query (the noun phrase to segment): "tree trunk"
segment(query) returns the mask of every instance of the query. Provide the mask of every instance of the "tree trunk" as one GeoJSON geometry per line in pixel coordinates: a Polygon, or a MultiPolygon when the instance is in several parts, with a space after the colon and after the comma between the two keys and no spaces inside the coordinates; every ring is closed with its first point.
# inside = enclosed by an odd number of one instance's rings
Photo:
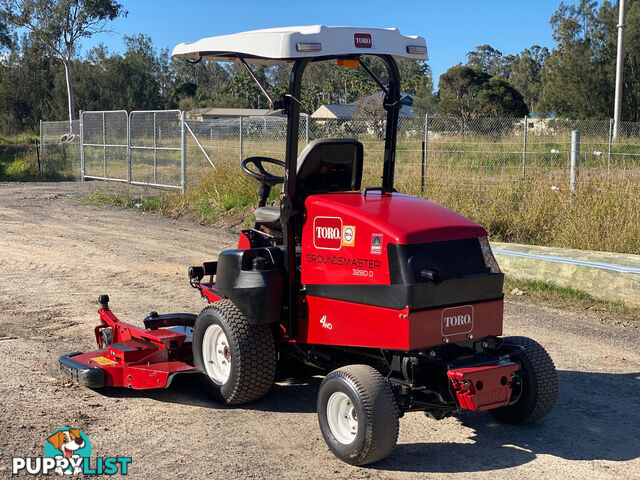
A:
{"type": "Polygon", "coordinates": [[[75,114],[74,98],[70,67],[70,60],[64,58],[63,62],[65,69],[68,99],[69,119],[70,132],[74,131],[72,130],[73,122],[75,114]]]}

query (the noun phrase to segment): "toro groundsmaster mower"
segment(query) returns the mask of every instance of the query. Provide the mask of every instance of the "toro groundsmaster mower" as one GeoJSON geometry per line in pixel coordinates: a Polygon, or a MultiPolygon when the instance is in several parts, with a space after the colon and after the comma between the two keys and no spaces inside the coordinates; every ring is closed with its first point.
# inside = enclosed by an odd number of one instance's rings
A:
{"type": "Polygon", "coordinates": [[[100,296],[100,323],[94,328],[99,351],[66,355],[60,359],[61,369],[88,387],[118,386],[140,389],[167,387],[176,374],[201,372],[215,401],[237,406],[265,396],[279,372],[307,368],[326,375],[319,388],[317,406],[319,425],[327,444],[337,457],[356,466],[384,459],[396,445],[400,415],[421,410],[437,420],[464,410],[487,411],[501,421],[516,424],[539,419],[551,411],[557,397],[557,378],[554,363],[541,345],[525,337],[501,337],[503,317],[503,278],[482,227],[456,213],[428,201],[396,192],[393,187],[397,126],[400,107],[400,79],[396,58],[428,60],[424,38],[404,36],[394,29],[310,26],[262,30],[209,38],[176,46],[172,56],[195,62],[202,60],[240,62],[260,87],[274,109],[287,115],[285,162],[263,156],[243,160],[242,169],[261,183],[254,227],[241,232],[237,249],[223,251],[216,260],[189,269],[190,282],[210,304],[199,314],[149,315],[143,328],[120,322],[109,308],[107,295],[100,296]],[[381,183],[363,188],[363,145],[355,138],[336,138],[311,141],[298,155],[301,81],[307,65],[321,61],[335,61],[342,66],[363,69],[383,91],[386,125],[381,183]],[[250,64],[292,64],[288,91],[275,101],[254,75],[250,64]],[[376,76],[362,59],[365,55],[379,58],[387,73],[376,76]],[[283,183],[278,206],[267,206],[271,189],[283,183]]]}

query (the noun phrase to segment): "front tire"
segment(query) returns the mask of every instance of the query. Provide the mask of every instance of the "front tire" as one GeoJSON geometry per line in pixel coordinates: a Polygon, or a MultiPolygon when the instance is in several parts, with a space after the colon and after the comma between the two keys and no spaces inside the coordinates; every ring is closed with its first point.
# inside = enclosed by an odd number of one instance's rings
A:
{"type": "Polygon", "coordinates": [[[395,398],[389,382],[375,369],[367,365],[351,365],[333,371],[327,375],[320,386],[318,396],[318,420],[324,438],[331,451],[341,460],[352,465],[363,465],[373,463],[387,457],[396,445],[399,427],[399,413],[395,398]]]}
{"type": "Polygon", "coordinates": [[[530,338],[524,337],[508,337],[504,338],[506,344],[522,347],[522,352],[512,356],[512,360],[520,363],[523,374],[520,384],[515,386],[512,395],[519,395],[518,399],[514,404],[490,410],[491,414],[500,421],[511,424],[531,423],[547,415],[556,403],[558,391],[558,382],[556,369],[550,356],[542,346],[530,338]]]}
{"type": "Polygon", "coordinates": [[[256,325],[251,323],[230,300],[221,300],[202,310],[195,323],[193,331],[193,355],[195,364],[204,374],[206,388],[215,401],[228,405],[237,405],[253,401],[263,397],[269,390],[274,382],[276,367],[276,349],[273,333],[269,325],[256,325]]]}

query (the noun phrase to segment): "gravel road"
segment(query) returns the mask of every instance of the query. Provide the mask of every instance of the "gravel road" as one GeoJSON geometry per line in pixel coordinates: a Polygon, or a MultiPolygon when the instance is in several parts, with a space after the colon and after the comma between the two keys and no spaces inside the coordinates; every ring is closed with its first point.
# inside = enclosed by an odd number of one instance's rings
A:
{"type": "Polygon", "coordinates": [[[438,422],[416,412],[401,418],[399,443],[391,457],[365,469],[343,464],[330,453],[320,434],[315,413],[315,397],[320,378],[297,384],[277,384],[266,398],[243,408],[225,408],[211,402],[186,380],[176,382],[171,389],[144,393],[118,390],[91,391],[72,384],[58,374],[57,357],[72,351],[93,349],[92,329],[97,319],[97,295],[108,292],[113,310],[122,320],[138,324],[152,309],[162,313],[181,311],[197,313],[205,305],[186,280],[186,266],[215,259],[220,250],[236,245],[235,235],[223,230],[123,209],[86,206],[74,199],[103,185],[95,183],[61,183],[53,184],[0,184],[0,477],[10,477],[12,456],[43,456],[46,437],[59,426],[79,426],[91,439],[95,456],[132,456],[129,477],[166,479],[237,478],[565,478],[640,478],[640,353],[640,322],[625,322],[618,319],[554,309],[522,299],[506,301],[505,334],[530,336],[546,346],[559,371],[560,392],[557,406],[550,415],[532,427],[515,427],[496,424],[487,413],[462,415],[438,422]]]}

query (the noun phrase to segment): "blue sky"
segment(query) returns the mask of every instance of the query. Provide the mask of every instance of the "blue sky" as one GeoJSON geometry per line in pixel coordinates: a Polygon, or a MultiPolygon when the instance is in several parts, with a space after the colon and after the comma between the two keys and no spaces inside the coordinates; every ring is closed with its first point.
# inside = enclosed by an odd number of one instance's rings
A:
{"type": "Polygon", "coordinates": [[[504,53],[518,54],[522,49],[535,44],[553,47],[549,19],[559,4],[560,0],[539,0],[533,1],[511,0],[403,1],[361,0],[357,1],[335,0],[312,1],[250,0],[235,1],[155,0],[119,0],[129,13],[127,18],[116,20],[111,26],[113,33],[99,35],[82,43],[84,51],[99,43],[105,43],[112,53],[123,51],[122,36],[143,33],[149,35],[157,48],[173,48],[177,43],[196,40],[205,37],[254,29],[283,26],[316,24],[379,27],[397,27],[404,35],[420,35],[426,39],[435,83],[441,74],[454,64],[466,62],[466,53],[481,44],[488,44],[504,53]]]}

